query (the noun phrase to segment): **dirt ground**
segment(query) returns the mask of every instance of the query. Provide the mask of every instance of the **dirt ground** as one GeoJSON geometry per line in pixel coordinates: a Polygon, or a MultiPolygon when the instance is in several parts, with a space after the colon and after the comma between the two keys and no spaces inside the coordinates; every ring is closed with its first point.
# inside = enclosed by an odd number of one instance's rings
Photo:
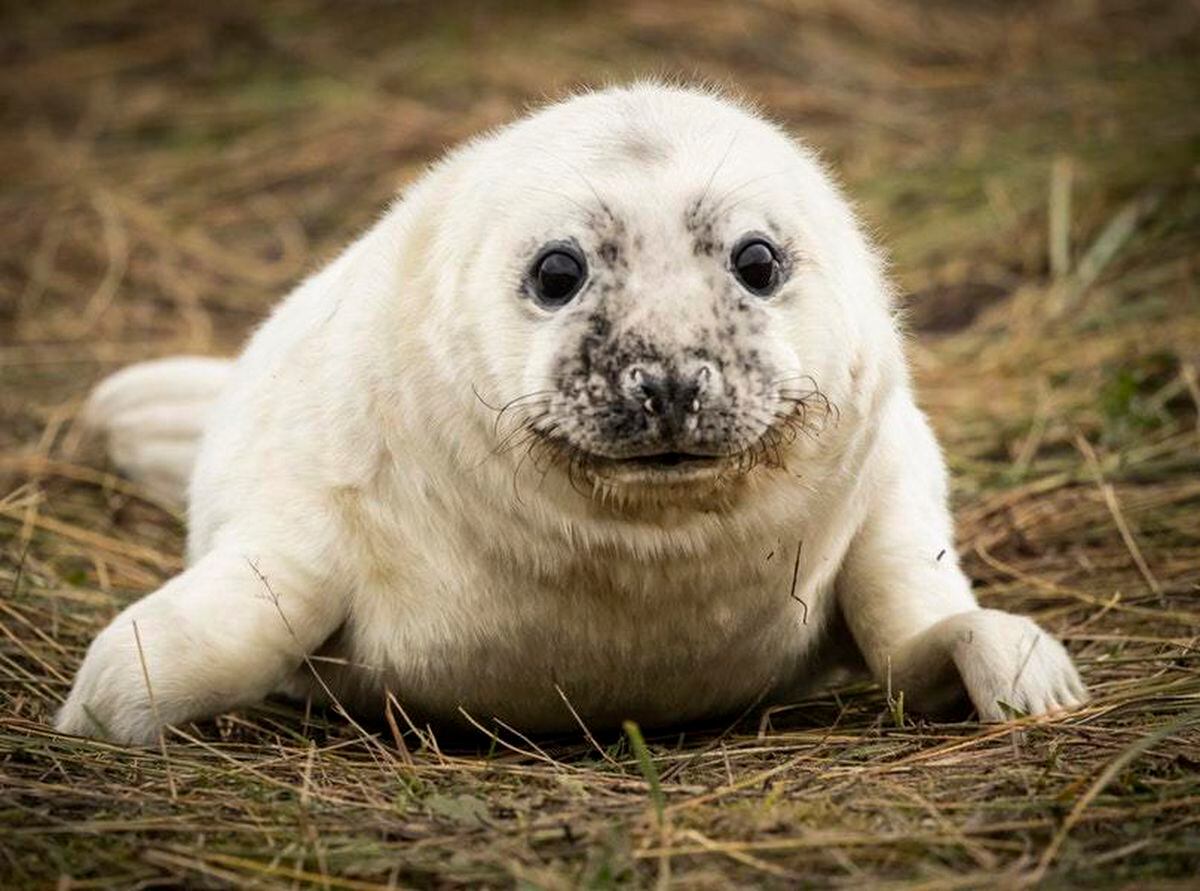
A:
{"type": "Polygon", "coordinates": [[[0,4],[0,887],[558,888],[591,887],[1197,887],[1200,859],[1200,5],[1132,0],[948,3],[810,0],[486,4],[161,2],[0,4]],[[88,387],[125,362],[180,352],[230,353],[280,295],[371,221],[390,196],[449,145],[572,87],[661,75],[722,83],[752,98],[830,158],[891,256],[911,322],[913,367],[953,469],[960,549],[983,603],[1034,615],[1068,643],[1095,698],[1083,711],[1049,721],[934,723],[890,706],[881,690],[863,684],[725,725],[628,738],[527,740],[504,732],[482,749],[386,723],[359,731],[338,716],[274,703],[171,732],[164,749],[131,750],[55,735],[47,726],[92,635],[121,608],[180,567],[183,522],[110,471],[73,422],[88,387]]]}

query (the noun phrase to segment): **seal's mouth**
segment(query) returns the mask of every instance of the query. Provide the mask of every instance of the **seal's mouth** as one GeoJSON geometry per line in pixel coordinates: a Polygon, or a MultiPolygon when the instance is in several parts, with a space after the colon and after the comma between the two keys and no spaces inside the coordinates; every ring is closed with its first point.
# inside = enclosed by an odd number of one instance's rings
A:
{"type": "Polygon", "coordinates": [[[671,450],[625,457],[606,457],[593,454],[589,456],[590,470],[608,479],[622,482],[647,484],[689,482],[717,476],[728,468],[729,456],[671,450]]]}
{"type": "Polygon", "coordinates": [[[677,467],[690,461],[716,461],[713,455],[698,455],[687,452],[661,452],[653,455],[637,455],[633,458],[616,459],[625,464],[636,465],[644,467],[677,467]]]}
{"type": "Polygon", "coordinates": [[[713,463],[721,460],[715,456],[675,451],[668,451],[659,453],[644,455],[621,459],[614,459],[621,463],[653,469],[662,469],[673,468],[688,464],[705,463],[713,463]]]}
{"type": "Polygon", "coordinates": [[[605,489],[615,486],[631,495],[639,489],[652,490],[711,485],[725,485],[748,476],[759,467],[776,468],[782,466],[782,451],[791,441],[786,434],[768,427],[759,437],[748,442],[714,441],[692,443],[680,440],[643,443],[596,448],[582,447],[556,431],[546,431],[534,426],[531,431],[537,443],[530,452],[535,461],[559,465],[572,482],[586,480],[605,489]]]}

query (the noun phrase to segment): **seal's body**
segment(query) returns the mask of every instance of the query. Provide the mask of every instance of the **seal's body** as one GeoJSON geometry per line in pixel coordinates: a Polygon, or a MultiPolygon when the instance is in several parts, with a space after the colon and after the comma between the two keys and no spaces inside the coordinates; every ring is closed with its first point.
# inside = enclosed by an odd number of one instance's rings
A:
{"type": "Polygon", "coordinates": [[[530,731],[598,724],[630,719],[659,724],[715,715],[803,691],[836,656],[850,654],[919,708],[939,708],[965,693],[985,719],[1002,718],[1004,705],[1035,714],[1079,704],[1085,695],[1066,652],[1029,620],[978,607],[954,556],[942,458],[913,399],[886,282],[847,205],[810,153],[746,110],[708,94],[651,85],[588,94],[542,111],[450,155],[341,256],[287,297],[233,365],[184,358],[132,367],[103,383],[89,404],[88,419],[109,432],[114,457],[130,474],[175,496],[189,477],[189,569],[122,613],[93,643],[57,724],[63,730],[145,742],[161,727],[283,692],[331,696],[349,707],[380,710],[389,691],[406,709],[432,719],[495,718],[530,731]]]}

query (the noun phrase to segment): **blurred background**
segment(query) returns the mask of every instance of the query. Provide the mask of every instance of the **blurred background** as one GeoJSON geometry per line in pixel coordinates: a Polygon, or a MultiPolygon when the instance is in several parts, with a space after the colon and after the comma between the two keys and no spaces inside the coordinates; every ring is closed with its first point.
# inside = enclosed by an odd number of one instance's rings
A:
{"type": "Polygon", "coordinates": [[[753,100],[828,157],[888,253],[911,326],[935,339],[968,329],[1005,333],[986,341],[996,362],[955,363],[951,355],[980,357],[980,342],[916,351],[929,405],[939,420],[950,403],[964,412],[944,435],[953,443],[981,434],[954,457],[1021,458],[1021,431],[1035,419],[1056,420],[1067,403],[1107,438],[1166,422],[1167,403],[1186,409],[1195,393],[1196,246],[1200,225],[1200,4],[1154,0],[1061,0],[1057,2],[891,2],[887,0],[806,0],[468,3],[368,2],[70,2],[4,3],[0,49],[0,446],[52,441],[88,383],[123,362],[175,352],[232,352],[273,303],[371,222],[391,197],[450,145],[572,90],[643,76],[710,83],[753,100]],[[995,394],[997,366],[1016,377],[995,394]]]}
{"type": "MultiPolygon", "coordinates": [[[[123,358],[170,349],[229,348],[285,289],[365,226],[393,193],[449,145],[573,89],[638,77],[670,77],[715,84],[751,98],[830,158],[890,252],[918,328],[961,328],[987,306],[1077,261],[1119,204],[1146,189],[1191,194],[1191,207],[1177,223],[1195,233],[1194,191],[1200,154],[1200,75],[1197,4],[1122,0],[898,3],[885,0],[759,0],[755,2],[436,2],[58,2],[5,4],[0,32],[0,323],[7,346],[44,344],[76,359],[102,341],[123,358]],[[1056,171],[1067,196],[1055,270],[1048,220],[1056,171]]],[[[5,368],[25,353],[8,350],[5,368]]]]}
{"type": "MultiPolygon", "coordinates": [[[[0,818],[31,832],[0,869],[30,879],[68,873],[119,876],[125,881],[196,875],[178,853],[141,856],[143,814],[170,840],[174,802],[147,792],[102,752],[48,740],[44,727],[91,636],[123,605],[179,568],[182,522],[77,449],[76,411],[91,384],[127,362],[179,352],[231,353],[285,291],[372,222],[391,197],[454,143],[579,88],[652,76],[712,84],[748,98],[825,154],[888,254],[911,329],[913,367],[953,469],[961,551],[984,604],[1032,613],[1068,642],[1097,698],[1092,711],[1051,734],[977,739],[964,756],[849,791],[841,779],[876,758],[929,758],[930,736],[879,737],[883,700],[876,689],[808,708],[821,735],[833,723],[853,745],[830,756],[823,740],[763,719],[774,743],[819,753],[771,782],[804,788],[734,813],[696,810],[694,828],[720,840],[831,827],[851,841],[796,847],[763,867],[759,855],[674,867],[722,886],[794,875],[854,881],[974,875],[980,888],[1036,868],[1083,881],[1196,876],[1197,731],[1168,723],[1200,700],[1195,648],[1200,622],[1200,3],[1157,0],[940,0],[645,0],[494,2],[0,1],[0,593],[0,771],[0,818]],[[1153,758],[1130,770],[1065,844],[1055,816],[1140,734],[1164,725],[1153,758]],[[105,788],[131,832],[94,847],[60,818],[93,815],[92,788],[105,788]],[[856,841],[855,833],[929,840],[928,807],[949,834],[935,842],[856,841]],[[975,836],[1000,820],[1009,842],[975,836]]],[[[520,831],[492,833],[485,851],[443,825],[462,811],[362,802],[384,786],[370,752],[342,748],[333,777],[362,777],[317,824],[344,834],[327,856],[379,879],[350,823],[384,827],[370,838],[415,838],[418,811],[442,840],[406,852],[408,874],[487,882],[542,862],[520,831]]],[[[250,714],[209,729],[258,765],[259,745],[291,745],[260,786],[220,794],[214,771],[235,756],[187,750],[201,774],[187,805],[214,830],[189,847],[187,857],[254,855],[266,843],[248,827],[279,820],[278,785],[299,784],[309,717],[250,714]]],[[[553,795],[536,806],[577,827],[557,848],[567,888],[582,876],[642,875],[655,864],[627,852],[659,837],[641,827],[598,866],[587,819],[553,795]]],[[[712,788],[775,763],[752,733],[723,741],[724,764],[690,760],[672,781],[712,788]]],[[[611,819],[638,828],[644,793],[598,780],[611,819]]],[[[530,802],[465,773],[483,801],[530,802]]],[[[443,761],[421,782],[450,783],[443,761]]]]}

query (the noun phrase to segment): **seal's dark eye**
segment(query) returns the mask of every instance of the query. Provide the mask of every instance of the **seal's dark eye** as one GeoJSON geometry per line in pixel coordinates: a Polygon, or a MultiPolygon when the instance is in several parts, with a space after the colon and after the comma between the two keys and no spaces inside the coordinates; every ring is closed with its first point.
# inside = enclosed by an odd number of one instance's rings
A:
{"type": "Polygon", "coordinates": [[[537,261],[532,272],[532,286],[538,303],[546,308],[554,309],[565,305],[578,293],[585,279],[585,265],[582,256],[568,248],[556,248],[543,253],[537,261]]]}
{"type": "Polygon", "coordinates": [[[780,262],[773,248],[763,239],[754,239],[739,245],[734,251],[732,259],[733,270],[741,284],[756,295],[766,296],[774,291],[780,281],[780,262]]]}

